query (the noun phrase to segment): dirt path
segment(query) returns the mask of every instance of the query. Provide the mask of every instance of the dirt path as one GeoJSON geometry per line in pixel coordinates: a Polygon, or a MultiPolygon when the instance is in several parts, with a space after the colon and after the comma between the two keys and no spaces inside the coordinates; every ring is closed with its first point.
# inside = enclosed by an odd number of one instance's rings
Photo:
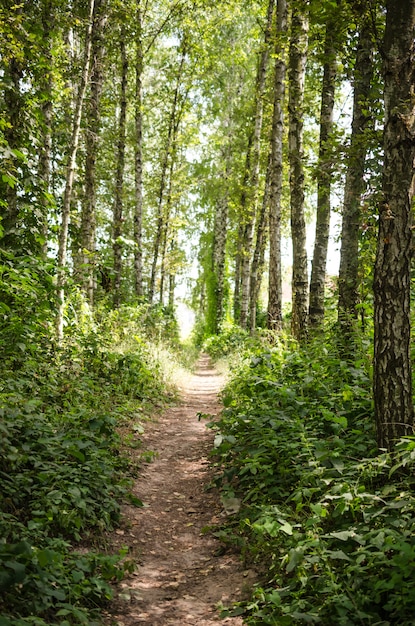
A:
{"type": "Polygon", "coordinates": [[[220,601],[226,605],[247,596],[256,576],[252,570],[244,570],[236,554],[220,551],[221,544],[209,533],[203,532],[203,528],[222,522],[224,513],[217,491],[205,489],[212,475],[207,456],[212,446],[213,433],[207,429],[204,421],[198,421],[197,412],[215,414],[219,411],[217,394],[224,381],[212,368],[207,357],[201,357],[195,374],[190,376],[182,393],[183,399],[181,406],[169,408],[156,423],[147,427],[144,439],[145,448],[157,452],[156,460],[144,467],[135,485],[134,492],[147,506],[141,509],[127,507],[124,511],[126,522],[124,530],[117,531],[117,545],[128,545],[134,558],[138,561],[137,571],[120,585],[119,594],[113,608],[112,620],[120,626],[144,625],[151,626],[217,626],[218,622],[233,626],[241,626],[244,622],[238,617],[219,619],[217,605],[220,601]]]}

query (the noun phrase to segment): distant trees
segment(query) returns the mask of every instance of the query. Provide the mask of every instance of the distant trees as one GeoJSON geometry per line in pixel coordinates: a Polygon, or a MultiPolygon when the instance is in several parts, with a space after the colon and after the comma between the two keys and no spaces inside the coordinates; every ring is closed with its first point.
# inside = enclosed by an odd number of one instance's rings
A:
{"type": "MultiPolygon", "coordinates": [[[[196,308],[203,313],[206,334],[219,332],[227,319],[254,333],[259,325],[278,332],[287,323],[283,316],[281,243],[287,239],[292,243],[290,330],[300,342],[323,327],[326,319],[327,261],[330,219],[335,208],[341,208],[341,253],[338,286],[338,332],[344,358],[353,358],[359,311],[369,316],[374,295],[376,412],[380,444],[390,448],[392,438],[411,432],[410,293],[412,167],[412,0],[385,3],[272,0],[231,1],[221,5],[183,0],[156,2],[101,0],[65,2],[11,3],[0,3],[0,175],[0,256],[17,281],[15,267],[30,266],[31,281],[42,275],[60,339],[64,336],[65,317],[72,293],[80,293],[90,308],[144,302],[152,306],[174,307],[178,281],[190,266],[199,266],[199,277],[190,279],[196,308]],[[316,216],[314,246],[306,245],[307,223],[316,216]],[[52,278],[56,285],[54,302],[49,295],[52,278]],[[383,147],[378,147],[386,113],[383,147]],[[377,252],[373,234],[379,224],[377,252]],[[373,294],[371,286],[376,257],[373,294]]],[[[22,304],[6,281],[6,271],[1,302],[5,329],[13,314],[13,297],[22,304]]]]}

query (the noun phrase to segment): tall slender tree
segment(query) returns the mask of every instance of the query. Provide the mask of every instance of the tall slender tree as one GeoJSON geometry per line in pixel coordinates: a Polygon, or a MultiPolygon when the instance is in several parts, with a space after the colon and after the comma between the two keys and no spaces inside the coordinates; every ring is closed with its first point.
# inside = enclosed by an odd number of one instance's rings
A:
{"type": "Polygon", "coordinates": [[[70,142],[66,172],[65,186],[62,210],[62,215],[59,236],[57,284],[58,292],[58,309],[56,319],[56,329],[57,335],[59,342],[63,337],[63,331],[65,296],[65,276],[67,260],[68,231],[76,165],[76,159],[79,146],[81,123],[84,101],[89,77],[91,54],[91,49],[93,26],[93,19],[95,0],[90,0],[88,7],[87,25],[84,48],[84,54],[80,85],[75,101],[75,108],[73,116],[71,142],[70,142]]]}
{"type": "Polygon", "coordinates": [[[324,308],[326,269],[330,226],[331,202],[331,187],[334,159],[334,150],[332,133],[333,129],[335,95],[337,68],[338,27],[341,22],[338,4],[327,18],[325,30],[323,73],[321,96],[319,152],[317,170],[317,210],[315,239],[310,284],[309,315],[309,323],[311,327],[317,327],[322,324],[324,317],[324,308]]]}
{"type": "Polygon", "coordinates": [[[386,27],[383,46],[384,64],[384,100],[385,106],[383,195],[379,215],[379,227],[374,284],[374,403],[379,447],[392,449],[396,440],[402,436],[413,434],[414,413],[412,391],[412,378],[410,354],[410,293],[411,263],[413,252],[412,211],[412,201],[414,193],[415,159],[415,46],[414,42],[415,22],[415,0],[386,0],[386,27]]]}
{"type": "Polygon", "coordinates": [[[214,309],[207,317],[209,322],[208,332],[215,334],[219,333],[222,325],[225,309],[225,274],[226,248],[228,229],[229,201],[229,179],[231,167],[231,137],[227,136],[227,142],[223,149],[223,153],[224,172],[222,176],[222,183],[219,195],[216,201],[215,208],[213,232],[212,253],[212,281],[210,297],[207,305],[214,309]]]}
{"type": "Polygon", "coordinates": [[[119,43],[120,47],[121,72],[120,89],[120,104],[119,109],[118,132],[117,166],[116,173],[114,206],[113,211],[113,243],[114,277],[113,301],[116,308],[121,304],[122,260],[123,243],[122,245],[123,225],[123,204],[125,168],[126,138],[127,98],[128,64],[128,60],[126,46],[126,33],[125,26],[123,24],[120,30],[120,39],[119,43]]]}
{"type": "Polygon", "coordinates": [[[95,0],[94,21],[92,34],[91,49],[90,96],[86,113],[86,136],[85,141],[86,145],[84,197],[82,203],[80,235],[81,252],[80,256],[81,264],[80,271],[82,288],[90,304],[93,305],[95,284],[95,256],[96,206],[97,184],[96,174],[97,154],[99,145],[100,123],[100,103],[103,81],[104,30],[107,19],[106,0],[95,0]]]}
{"type": "Polygon", "coordinates": [[[256,327],[257,307],[261,286],[267,240],[269,229],[269,209],[270,187],[270,158],[269,156],[265,180],[265,186],[260,210],[258,214],[256,226],[255,246],[250,271],[250,295],[249,293],[250,304],[249,309],[250,313],[249,328],[252,335],[255,331],[256,327]]]}
{"type": "Polygon", "coordinates": [[[19,164],[20,160],[16,151],[21,152],[23,146],[24,112],[24,99],[21,83],[24,69],[27,63],[24,44],[19,33],[22,27],[23,13],[23,5],[15,4],[11,10],[10,30],[9,37],[10,41],[6,40],[2,50],[4,58],[2,70],[3,91],[2,106],[5,123],[3,127],[4,139],[7,147],[5,163],[3,165],[3,174],[0,180],[1,199],[0,203],[2,232],[2,247],[13,249],[18,249],[18,239],[19,203],[18,196],[19,164]],[[9,49],[5,47],[9,42],[9,49]]]}
{"type": "Polygon", "coordinates": [[[289,59],[289,128],[288,137],[290,172],[291,229],[293,252],[292,288],[292,333],[298,339],[303,339],[307,333],[308,313],[308,275],[306,241],[306,227],[304,211],[304,180],[303,147],[304,89],[308,42],[309,18],[309,0],[296,0],[292,8],[291,29],[289,59]]]}
{"type": "Polygon", "coordinates": [[[288,10],[286,0],[279,0],[277,6],[277,19],[273,101],[273,111],[270,152],[270,184],[269,237],[270,251],[269,268],[268,303],[267,320],[268,328],[280,331],[282,323],[281,233],[281,210],[283,175],[284,106],[285,96],[285,80],[287,67],[286,52],[288,21],[288,10]]]}
{"type": "Polygon", "coordinates": [[[135,115],[134,167],[135,193],[134,230],[135,251],[134,258],[135,293],[138,298],[142,297],[144,293],[143,286],[143,213],[143,83],[144,58],[143,43],[143,12],[140,0],[138,1],[136,9],[135,26],[136,26],[135,45],[135,107],[134,111],[135,115]]]}
{"type": "Polygon", "coordinates": [[[153,254],[148,297],[151,303],[154,297],[156,284],[157,270],[160,254],[162,247],[164,230],[166,226],[165,203],[165,197],[169,184],[169,175],[171,161],[174,155],[181,115],[182,111],[183,113],[181,91],[187,54],[188,42],[186,36],[184,35],[180,44],[180,58],[175,80],[175,84],[168,124],[167,135],[162,157],[159,187],[157,198],[157,212],[156,229],[154,237],[153,254]]]}
{"type": "Polygon", "coordinates": [[[53,42],[53,32],[55,27],[56,13],[55,5],[52,0],[43,0],[41,7],[42,45],[42,50],[44,61],[42,65],[39,80],[39,89],[41,96],[41,142],[39,148],[39,152],[38,173],[41,187],[42,225],[42,233],[43,239],[42,246],[43,256],[46,257],[48,245],[48,210],[50,206],[51,180],[52,125],[53,105],[53,52],[52,48],[53,42]]]}
{"type": "Polygon", "coordinates": [[[358,293],[359,283],[359,237],[361,226],[361,209],[362,197],[365,187],[365,182],[364,178],[368,148],[367,132],[371,124],[371,97],[373,70],[373,58],[374,46],[371,15],[364,11],[361,15],[361,22],[357,46],[353,83],[353,110],[350,143],[348,151],[342,215],[341,248],[339,281],[338,318],[345,341],[345,346],[352,347],[353,343],[352,338],[358,311],[357,307],[359,299],[358,293]]]}
{"type": "Polygon", "coordinates": [[[268,4],[263,44],[258,61],[254,101],[253,127],[249,139],[246,160],[246,170],[242,193],[241,209],[242,229],[242,241],[240,247],[241,258],[240,263],[241,267],[240,274],[241,285],[240,290],[240,324],[243,329],[247,327],[249,316],[250,273],[252,257],[252,248],[259,192],[260,154],[263,121],[264,99],[267,71],[269,63],[270,47],[275,0],[269,0],[268,4]]]}

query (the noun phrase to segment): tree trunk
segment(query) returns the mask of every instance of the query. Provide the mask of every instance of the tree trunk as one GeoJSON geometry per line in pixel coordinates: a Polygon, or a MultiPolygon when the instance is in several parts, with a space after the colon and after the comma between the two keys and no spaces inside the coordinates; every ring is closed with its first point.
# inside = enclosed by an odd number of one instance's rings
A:
{"type": "Polygon", "coordinates": [[[308,299],[308,274],[306,244],[306,228],[304,210],[304,179],[303,156],[303,117],[304,87],[308,40],[308,0],[297,0],[293,6],[289,58],[289,134],[288,138],[289,148],[290,177],[291,217],[291,227],[293,251],[292,288],[292,332],[295,338],[301,340],[305,338],[307,333],[308,299]]]}
{"type": "Polygon", "coordinates": [[[41,228],[43,241],[42,246],[43,257],[46,259],[48,243],[48,210],[50,206],[50,201],[48,197],[50,192],[51,170],[52,130],[52,119],[53,109],[52,100],[53,78],[52,34],[55,20],[54,11],[54,5],[52,0],[45,0],[42,4],[42,12],[41,16],[42,24],[42,45],[45,64],[47,68],[41,76],[39,80],[42,97],[41,112],[42,125],[42,141],[39,147],[39,155],[38,172],[39,178],[43,187],[41,192],[42,220],[41,228]]]}
{"type": "MultiPolygon", "coordinates": [[[[166,257],[168,242],[168,235],[172,204],[172,191],[173,177],[175,162],[175,146],[172,150],[168,178],[168,187],[166,197],[165,208],[163,212],[163,219],[160,248],[161,246],[160,263],[160,277],[159,300],[160,304],[163,305],[164,297],[164,287],[166,276],[166,257]]],[[[172,142],[176,145],[176,137],[172,142]]]]}
{"type": "Polygon", "coordinates": [[[269,216],[270,178],[270,157],[269,159],[266,174],[264,193],[260,211],[258,215],[256,230],[255,247],[250,272],[250,295],[249,293],[250,303],[249,308],[250,316],[249,325],[251,334],[255,333],[256,323],[257,305],[260,290],[264,258],[267,239],[269,216]]]}
{"type": "Polygon", "coordinates": [[[163,218],[161,238],[160,271],[160,291],[159,300],[162,305],[164,298],[164,289],[166,280],[167,272],[166,268],[170,226],[172,209],[174,202],[173,196],[174,192],[174,174],[177,163],[178,144],[178,140],[180,124],[183,118],[185,105],[188,97],[189,89],[179,98],[179,103],[175,117],[171,144],[169,172],[167,177],[168,183],[165,205],[163,213],[163,218]]]}
{"type": "Polygon", "coordinates": [[[334,148],[332,141],[334,103],[336,76],[337,72],[336,25],[336,21],[332,18],[327,20],[325,38],[323,75],[321,99],[319,153],[317,175],[317,210],[315,240],[310,285],[309,318],[310,327],[320,327],[324,320],[325,288],[327,257],[330,227],[331,197],[331,181],[332,177],[334,148]]]}
{"type": "Polygon", "coordinates": [[[169,290],[168,305],[171,310],[174,310],[175,300],[176,275],[173,273],[169,273],[169,290]]]}
{"type": "Polygon", "coordinates": [[[121,300],[122,260],[122,243],[121,239],[123,231],[123,202],[126,140],[127,91],[128,67],[125,38],[125,28],[122,26],[120,37],[121,73],[120,96],[120,109],[118,127],[118,150],[115,195],[113,214],[113,248],[114,270],[114,279],[113,302],[115,308],[119,307],[121,300]]]}
{"type": "Polygon", "coordinates": [[[257,71],[254,110],[254,124],[251,137],[248,143],[248,151],[246,163],[246,182],[243,190],[241,206],[241,210],[243,225],[243,233],[241,261],[240,312],[240,324],[243,329],[247,327],[249,318],[250,270],[255,218],[257,212],[260,159],[261,136],[263,121],[264,95],[270,50],[270,43],[272,31],[272,23],[275,4],[275,0],[269,0],[268,5],[263,47],[260,56],[257,71]]]}
{"type": "Polygon", "coordinates": [[[392,449],[396,440],[402,436],[413,435],[414,412],[412,394],[412,380],[410,356],[410,289],[412,246],[412,202],[414,191],[415,127],[415,105],[414,101],[415,69],[414,31],[415,27],[415,0],[386,0],[386,27],[384,41],[384,92],[385,112],[384,145],[383,198],[380,208],[378,238],[374,284],[374,398],[378,443],[381,448],[392,449]]]}
{"type": "Polygon", "coordinates": [[[350,347],[357,314],[359,280],[358,276],[359,264],[359,235],[361,224],[361,198],[365,187],[364,176],[368,145],[365,133],[371,119],[370,102],[370,93],[372,84],[373,68],[373,43],[371,35],[371,25],[370,18],[366,16],[362,23],[359,35],[354,76],[354,92],[352,126],[344,193],[341,238],[341,250],[339,274],[339,284],[338,317],[345,345],[350,347]]]}
{"type": "Polygon", "coordinates": [[[142,90],[143,58],[142,25],[142,17],[141,2],[137,6],[136,25],[137,30],[136,39],[135,82],[135,144],[134,148],[135,178],[135,201],[134,224],[134,240],[136,245],[134,257],[135,281],[135,291],[138,298],[143,297],[143,262],[142,239],[143,207],[143,157],[142,153],[143,147],[142,135],[143,137],[142,90]]]}
{"type": "Polygon", "coordinates": [[[80,236],[81,250],[81,282],[84,293],[91,306],[93,306],[95,285],[95,241],[96,219],[96,165],[100,128],[100,102],[103,80],[103,66],[104,30],[107,17],[105,13],[105,0],[96,0],[95,5],[93,30],[91,46],[91,55],[90,98],[87,115],[85,173],[85,192],[82,206],[80,236]]]}
{"type": "Polygon", "coordinates": [[[180,102],[180,89],[187,51],[187,43],[185,38],[181,46],[181,57],[178,70],[170,118],[165,149],[161,166],[161,175],[158,196],[156,231],[154,241],[153,257],[151,270],[149,290],[149,301],[152,302],[154,298],[157,270],[165,223],[164,208],[164,197],[168,182],[168,178],[169,164],[172,157],[172,149],[175,143],[179,122],[178,110],[180,102]]]}
{"type": "Polygon", "coordinates": [[[76,100],[72,126],[72,135],[67,164],[65,186],[62,211],[62,218],[59,236],[59,243],[57,265],[57,280],[58,308],[56,320],[56,329],[58,341],[61,341],[63,337],[63,322],[65,298],[65,276],[67,256],[68,232],[72,196],[80,131],[83,106],[89,74],[91,54],[91,45],[93,21],[94,4],[94,0],[90,0],[88,14],[88,23],[85,41],[84,58],[80,85],[76,100]]]}
{"type": "MultiPolygon", "coordinates": [[[[23,136],[22,132],[24,127],[23,116],[24,107],[21,84],[25,62],[23,55],[17,55],[14,50],[11,50],[5,63],[6,67],[2,78],[3,88],[4,112],[7,123],[3,131],[7,146],[12,151],[22,149],[23,136]]],[[[2,247],[15,251],[19,248],[18,224],[19,216],[18,189],[19,159],[10,151],[4,160],[2,169],[6,178],[0,177],[0,188],[1,198],[4,202],[0,202],[2,235],[1,242],[2,247]]],[[[23,5],[15,5],[12,10],[14,19],[18,25],[23,15],[23,5]]]]}
{"type": "MultiPolygon", "coordinates": [[[[214,301],[215,309],[213,312],[213,326],[208,330],[214,334],[219,334],[224,317],[225,271],[228,213],[228,193],[226,189],[224,195],[217,200],[215,211],[213,248],[212,261],[212,266],[214,285],[214,301]]],[[[226,164],[226,170],[229,166],[229,158],[226,164]]],[[[229,177],[225,174],[225,181],[229,177]]]]}
{"type": "Polygon", "coordinates": [[[233,315],[235,323],[240,323],[241,317],[241,280],[242,262],[243,248],[244,226],[242,220],[238,223],[237,240],[237,246],[235,258],[234,281],[233,315]]]}
{"type": "Polygon", "coordinates": [[[285,39],[287,31],[287,5],[286,0],[279,0],[277,8],[277,24],[275,58],[274,91],[274,98],[270,153],[270,180],[269,235],[270,251],[269,268],[268,303],[267,319],[268,328],[272,330],[281,330],[282,324],[282,287],[281,264],[281,207],[283,172],[284,105],[285,93],[286,62],[284,52],[285,46],[285,39]]]}

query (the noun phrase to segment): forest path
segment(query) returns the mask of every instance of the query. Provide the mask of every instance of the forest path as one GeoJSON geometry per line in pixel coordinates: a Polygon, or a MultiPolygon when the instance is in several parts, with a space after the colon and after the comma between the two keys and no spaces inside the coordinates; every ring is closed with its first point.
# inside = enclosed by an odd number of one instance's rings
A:
{"type": "Polygon", "coordinates": [[[220,410],[217,395],[225,380],[212,368],[206,355],[199,359],[195,374],[189,376],[182,390],[181,405],[167,409],[157,421],[149,424],[143,437],[145,449],[154,451],[157,455],[154,461],[144,466],[134,486],[133,493],[145,503],[145,508],[124,507],[124,529],[115,532],[114,547],[127,545],[137,564],[137,571],[119,584],[117,598],[112,607],[111,620],[121,626],[145,625],[150,626],[217,626],[218,622],[233,626],[240,626],[244,623],[240,617],[219,618],[217,605],[220,601],[225,605],[249,596],[249,591],[256,579],[255,571],[244,569],[237,555],[228,551],[223,554],[218,540],[202,529],[222,521],[225,514],[216,490],[205,490],[213,476],[208,457],[214,435],[197,416],[198,412],[215,415],[220,410]]]}

